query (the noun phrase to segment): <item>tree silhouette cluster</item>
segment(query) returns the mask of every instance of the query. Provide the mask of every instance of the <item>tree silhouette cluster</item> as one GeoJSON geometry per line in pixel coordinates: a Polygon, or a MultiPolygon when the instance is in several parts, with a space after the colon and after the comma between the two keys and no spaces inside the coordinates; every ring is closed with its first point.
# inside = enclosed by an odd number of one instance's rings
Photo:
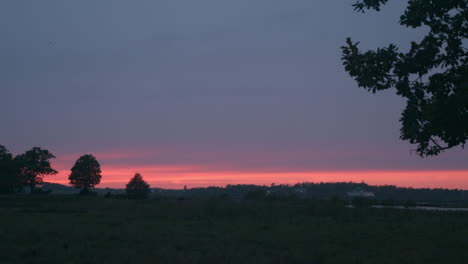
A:
{"type": "Polygon", "coordinates": [[[44,176],[57,174],[57,171],[52,168],[50,162],[55,156],[47,150],[35,147],[21,154],[14,157],[4,146],[0,145],[0,192],[5,193],[12,193],[21,190],[23,186],[29,186],[31,192],[36,192],[35,188],[37,184],[42,184],[44,176]]]}
{"type": "MultiPolygon", "coordinates": [[[[14,157],[4,145],[0,145],[0,193],[13,193],[22,191],[25,186],[30,188],[31,193],[37,192],[36,185],[43,183],[43,177],[56,174],[59,173],[51,167],[50,160],[56,157],[46,149],[35,147],[21,154],[14,157]]],[[[80,194],[89,194],[100,182],[102,177],[100,165],[96,158],[89,153],[78,158],[71,170],[69,177],[70,184],[76,188],[81,190],[80,194]]],[[[150,192],[150,185],[144,181],[141,175],[138,172],[129,182],[126,186],[126,190],[128,198],[142,199],[147,198],[150,192]]]]}

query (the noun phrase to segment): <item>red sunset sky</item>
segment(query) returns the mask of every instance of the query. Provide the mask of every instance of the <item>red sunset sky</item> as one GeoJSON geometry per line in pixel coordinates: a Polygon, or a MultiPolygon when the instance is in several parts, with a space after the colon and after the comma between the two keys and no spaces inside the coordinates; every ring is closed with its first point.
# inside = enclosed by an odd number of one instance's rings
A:
{"type": "Polygon", "coordinates": [[[0,52],[0,143],[16,155],[36,146],[48,149],[57,157],[51,164],[61,173],[44,180],[65,183],[74,161],[84,154],[93,154],[102,166],[103,181],[98,187],[122,187],[137,171],[155,187],[175,188],[233,184],[259,184],[309,182],[348,181],[418,187],[468,188],[468,151],[459,147],[447,151],[436,157],[421,158],[414,154],[415,146],[400,140],[400,117],[407,102],[392,89],[373,94],[359,87],[343,68],[341,47],[350,35],[365,50],[395,44],[402,51],[408,50],[411,42],[422,38],[426,32],[398,25],[398,19],[406,7],[399,1],[389,1],[384,12],[360,14],[353,11],[352,1],[294,1],[276,0],[246,1],[133,1],[114,0],[111,5],[100,1],[31,1],[27,5],[19,1],[4,1],[4,8],[0,9],[0,30],[2,37],[0,52]]]}
{"type": "MultiPolygon", "coordinates": [[[[365,182],[372,185],[395,185],[403,187],[426,188],[468,189],[468,169],[448,170],[439,170],[435,169],[427,170],[393,170],[373,169],[361,170],[357,169],[349,170],[303,170],[274,168],[267,169],[263,168],[246,168],[231,166],[214,166],[199,164],[188,165],[160,164],[155,165],[137,164],[127,161],[130,154],[142,158],[144,154],[139,155],[134,152],[124,154],[120,151],[113,153],[98,153],[96,156],[101,163],[103,179],[99,187],[123,188],[128,181],[136,172],[141,173],[146,180],[154,187],[180,189],[185,186],[189,187],[223,186],[230,184],[248,184],[269,185],[273,183],[278,184],[294,184],[298,182],[365,182]]],[[[59,171],[59,175],[48,176],[45,181],[67,184],[70,171],[74,161],[80,155],[65,155],[53,160],[53,166],[59,171]]]]}

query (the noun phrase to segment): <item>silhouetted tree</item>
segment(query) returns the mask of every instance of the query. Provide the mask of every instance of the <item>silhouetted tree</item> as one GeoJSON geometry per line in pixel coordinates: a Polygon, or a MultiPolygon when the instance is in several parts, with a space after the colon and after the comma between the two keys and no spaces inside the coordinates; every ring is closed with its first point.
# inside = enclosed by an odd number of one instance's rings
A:
{"type": "MultiPolygon", "coordinates": [[[[400,52],[394,44],[372,51],[361,52],[358,47],[359,42],[353,42],[349,37],[342,48],[343,54],[342,60],[346,70],[357,82],[359,86],[373,92],[392,88],[396,88],[396,93],[407,100],[407,104],[400,120],[402,124],[400,139],[407,140],[413,144],[418,144],[417,151],[419,155],[424,156],[437,155],[442,151],[459,145],[464,146],[468,138],[468,50],[466,46],[468,35],[468,0],[410,0],[404,13],[400,18],[400,24],[407,27],[416,28],[424,26],[429,30],[426,36],[419,42],[411,42],[411,46],[408,52],[400,52]]],[[[354,4],[355,10],[363,12],[367,9],[380,10],[381,5],[385,4],[388,0],[359,0],[354,4]]]]}
{"type": "Polygon", "coordinates": [[[78,158],[71,170],[71,173],[69,177],[70,183],[72,185],[76,188],[82,189],[81,193],[87,193],[98,184],[99,184],[102,177],[101,174],[100,164],[93,155],[87,154],[89,155],[84,155],[78,158]]]}
{"type": "Polygon", "coordinates": [[[126,186],[126,191],[127,195],[129,198],[138,199],[142,199],[147,198],[150,192],[150,185],[144,181],[142,176],[138,173],[136,173],[134,177],[130,180],[126,186]]]}
{"type": "Polygon", "coordinates": [[[12,155],[4,146],[0,145],[0,193],[12,193],[19,189],[21,183],[20,180],[17,167],[12,155]]]}
{"type": "Polygon", "coordinates": [[[59,173],[55,170],[51,168],[50,159],[55,158],[55,156],[47,150],[39,147],[34,147],[23,154],[16,156],[14,160],[17,163],[19,175],[21,182],[25,185],[30,186],[31,193],[35,191],[35,185],[43,183],[43,177],[47,175],[53,175],[59,173]]]}

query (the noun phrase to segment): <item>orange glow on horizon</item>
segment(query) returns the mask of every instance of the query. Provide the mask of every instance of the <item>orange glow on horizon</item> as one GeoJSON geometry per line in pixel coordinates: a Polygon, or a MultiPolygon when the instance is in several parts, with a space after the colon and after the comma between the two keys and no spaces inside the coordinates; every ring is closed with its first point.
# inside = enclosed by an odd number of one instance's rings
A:
{"type": "MultiPolygon", "coordinates": [[[[136,173],[141,173],[144,178],[152,187],[180,189],[186,186],[190,188],[197,187],[218,186],[223,187],[228,184],[254,184],[258,185],[283,184],[294,184],[300,182],[365,182],[371,185],[395,185],[400,187],[429,188],[468,189],[468,170],[426,171],[398,171],[378,170],[368,171],[364,170],[358,171],[313,171],[289,172],[229,171],[204,169],[199,166],[130,166],[126,167],[114,166],[102,166],[102,173],[103,177],[101,183],[98,187],[124,188],[129,179],[136,173]]],[[[54,176],[46,177],[45,181],[68,184],[69,170],[59,170],[59,174],[54,176]]]]}

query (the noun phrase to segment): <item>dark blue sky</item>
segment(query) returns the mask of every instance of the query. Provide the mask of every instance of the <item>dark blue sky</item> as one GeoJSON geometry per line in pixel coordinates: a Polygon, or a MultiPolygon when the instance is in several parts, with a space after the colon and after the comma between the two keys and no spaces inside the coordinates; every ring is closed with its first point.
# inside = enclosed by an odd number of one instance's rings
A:
{"type": "Polygon", "coordinates": [[[393,1],[379,13],[358,14],[353,11],[351,0],[294,1],[274,0],[125,1],[121,0],[93,1],[1,1],[0,6],[0,54],[1,124],[0,141],[16,154],[36,145],[50,149],[58,156],[86,153],[136,153],[118,161],[131,165],[177,165],[192,164],[241,170],[425,170],[468,169],[467,150],[453,150],[435,158],[422,159],[409,153],[415,147],[399,140],[399,117],[405,102],[391,91],[374,95],[358,88],[355,83],[342,69],[340,47],[348,36],[361,41],[363,48],[373,48],[394,43],[405,49],[411,40],[419,40],[423,33],[398,26],[398,19],[404,8],[404,1],[393,1]]]}

